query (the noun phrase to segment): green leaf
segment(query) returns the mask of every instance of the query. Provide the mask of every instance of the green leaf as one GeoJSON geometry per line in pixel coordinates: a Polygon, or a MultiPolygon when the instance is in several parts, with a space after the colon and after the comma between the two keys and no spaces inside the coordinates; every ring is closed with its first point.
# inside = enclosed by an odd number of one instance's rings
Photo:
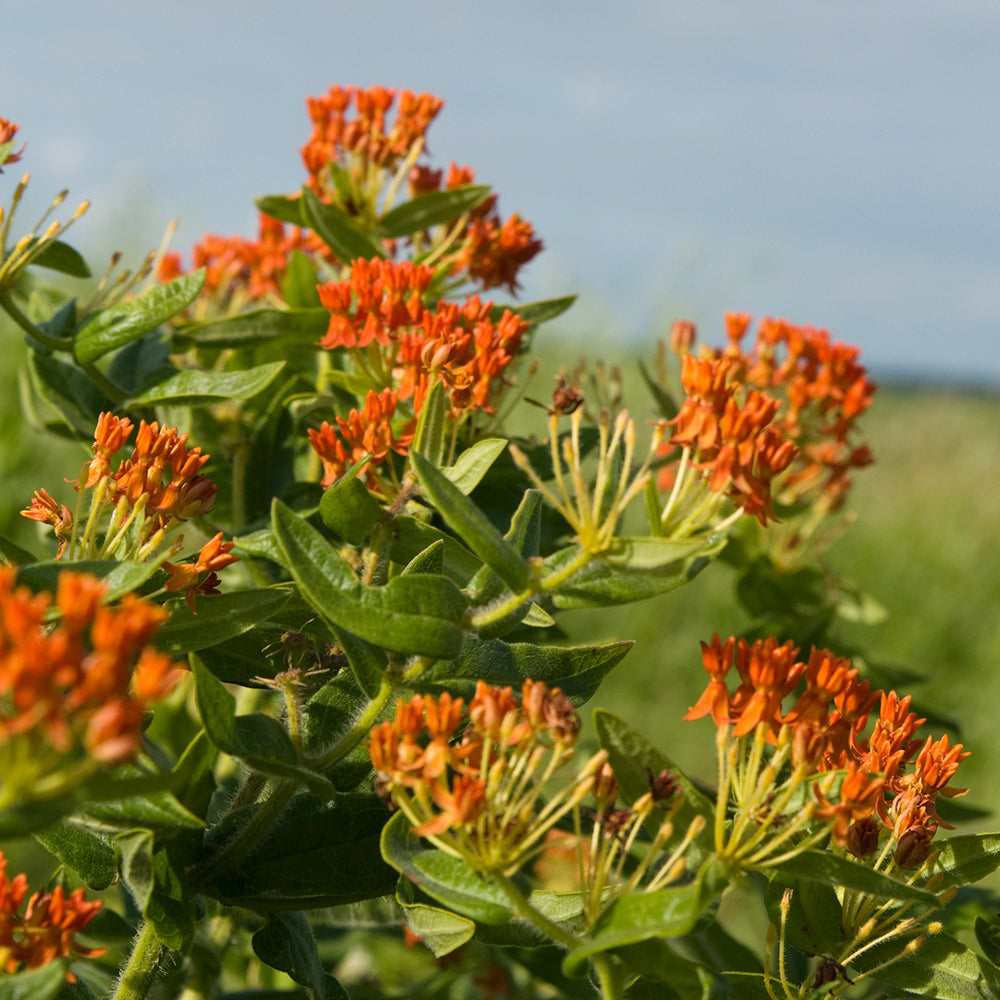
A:
{"type": "Polygon", "coordinates": [[[434,665],[420,676],[418,686],[425,690],[446,690],[469,697],[474,693],[476,681],[481,678],[491,685],[520,687],[526,679],[543,681],[550,687],[558,686],[574,704],[580,704],[593,696],[603,679],[623,658],[633,645],[631,641],[619,641],[601,645],[566,647],[537,645],[533,643],[507,643],[499,639],[485,640],[467,633],[460,655],[452,661],[434,665]]]}
{"type": "Polygon", "coordinates": [[[974,932],[978,943],[987,958],[995,965],[1000,965],[1000,925],[996,921],[988,922],[980,916],[976,916],[974,924],[974,932]]]}
{"type": "Polygon", "coordinates": [[[382,854],[386,861],[408,878],[424,892],[453,910],[476,921],[491,924],[502,924],[512,917],[509,902],[501,889],[473,870],[463,861],[427,845],[413,833],[409,822],[403,814],[397,812],[385,826],[381,840],[382,854]]]}
{"type": "MultiPolygon", "coordinates": [[[[189,811],[168,791],[157,791],[106,802],[89,802],[83,807],[87,814],[120,828],[141,826],[173,833],[182,830],[202,829],[205,825],[203,820],[189,811]]],[[[137,776],[142,773],[136,770],[137,776]]]]}
{"type": "Polygon", "coordinates": [[[47,244],[43,250],[31,261],[31,266],[39,266],[78,278],[87,278],[91,276],[90,270],[85,260],[74,248],[59,240],[54,240],[47,244]]]}
{"type": "Polygon", "coordinates": [[[272,383],[284,366],[284,362],[279,361],[261,365],[244,371],[224,372],[193,370],[178,371],[127,402],[127,406],[146,406],[156,404],[184,405],[188,406],[211,405],[221,400],[230,399],[245,401],[257,395],[272,383]]]}
{"type": "Polygon", "coordinates": [[[937,1000],[995,1000],[1000,994],[1000,974],[995,966],[979,957],[969,948],[948,934],[940,933],[929,936],[915,952],[902,954],[902,943],[894,942],[873,948],[852,964],[865,971],[873,968],[895,955],[900,955],[899,960],[878,971],[874,977],[878,981],[906,991],[908,995],[933,997],[937,1000]]]}
{"type": "MultiPolygon", "coordinates": [[[[594,558],[555,592],[553,602],[558,608],[591,608],[639,601],[671,591],[691,581],[725,547],[726,539],[723,535],[677,544],[661,538],[637,539],[621,539],[622,547],[613,546],[606,554],[594,558]],[[670,554],[675,546],[686,553],[671,561],[670,554]],[[627,560],[633,552],[641,564],[633,566],[627,560]]],[[[558,551],[546,559],[546,571],[550,574],[575,558],[579,551],[576,545],[558,551]]]]}
{"type": "Polygon", "coordinates": [[[360,687],[369,698],[373,698],[379,693],[388,662],[387,657],[381,646],[372,644],[360,639],[343,629],[331,625],[333,632],[348,661],[352,672],[360,687]]]}
{"type": "Polygon", "coordinates": [[[56,591],[59,575],[64,572],[89,574],[100,578],[108,589],[103,603],[111,603],[126,594],[134,592],[160,568],[154,560],[148,563],[130,562],[120,562],[116,560],[82,560],[71,562],[56,560],[44,560],[23,567],[18,571],[17,582],[35,591],[43,590],[56,591]]]}
{"type": "Polygon", "coordinates": [[[578,975],[592,956],[601,952],[655,938],[684,936],[693,929],[705,905],[700,880],[687,885],[643,893],[632,893],[618,898],[601,915],[591,931],[591,940],[570,952],[563,961],[564,972],[570,976],[578,975]]]}
{"type": "Polygon", "coordinates": [[[276,339],[291,343],[315,343],[325,335],[329,324],[330,312],[324,308],[311,308],[284,309],[263,308],[207,322],[187,324],[174,334],[174,339],[186,344],[216,348],[251,347],[276,339]]]}
{"type": "MultiPolygon", "coordinates": [[[[318,282],[317,265],[311,257],[299,250],[293,250],[289,256],[286,271],[281,288],[282,297],[290,308],[298,310],[312,310],[322,308],[317,288],[318,282]]],[[[324,308],[324,317],[328,322],[329,312],[324,308]]],[[[326,328],[319,334],[322,336],[326,328]]]]}
{"type": "Polygon", "coordinates": [[[4,535],[0,533],[0,561],[9,566],[25,566],[39,561],[29,551],[21,547],[4,535]]]}
{"type": "Polygon", "coordinates": [[[491,321],[495,323],[502,317],[504,311],[508,310],[518,315],[527,322],[534,326],[550,321],[565,312],[575,303],[577,295],[563,297],[522,304],[498,305],[494,306],[490,314],[491,321]]]}
{"type": "Polygon", "coordinates": [[[413,440],[409,450],[411,455],[416,452],[426,456],[434,466],[439,466],[443,463],[450,426],[447,417],[449,401],[442,379],[437,378],[432,383],[417,419],[413,440]]]}
{"type": "Polygon", "coordinates": [[[117,877],[117,864],[113,845],[108,838],[76,825],[63,821],[36,833],[35,838],[43,847],[78,874],[88,888],[97,891],[107,888],[117,877]]]}
{"type": "Polygon", "coordinates": [[[385,516],[382,508],[363,482],[357,478],[360,470],[367,464],[367,459],[354,464],[331,486],[324,493],[320,503],[320,515],[325,525],[338,536],[352,545],[361,547],[374,524],[385,516]]]}
{"type": "Polygon", "coordinates": [[[943,890],[952,886],[960,886],[980,881],[1000,868],[1000,833],[984,833],[951,837],[934,845],[939,852],[934,871],[943,873],[943,880],[936,884],[936,888],[943,890]]]}
{"type": "Polygon", "coordinates": [[[289,975],[295,982],[310,989],[316,1000],[333,1000],[338,997],[348,1000],[347,995],[333,977],[326,974],[319,957],[311,927],[301,912],[269,913],[266,925],[253,935],[252,946],[257,957],[267,965],[289,975]]]}
{"type": "Polygon", "coordinates": [[[529,566],[517,551],[499,532],[478,507],[425,458],[417,452],[412,452],[410,458],[425,494],[439,512],[445,521],[466,543],[472,551],[494,570],[501,579],[517,593],[527,589],[530,577],[529,566]]]}
{"type": "Polygon", "coordinates": [[[100,412],[115,410],[115,405],[79,368],[31,350],[27,360],[31,384],[37,396],[54,408],[79,439],[84,440],[92,439],[100,412]]]}
{"type": "Polygon", "coordinates": [[[118,866],[122,879],[128,888],[140,910],[144,910],[153,891],[154,881],[153,851],[154,837],[150,830],[136,829],[119,834],[115,840],[115,849],[118,860],[118,866]]]}
{"type": "Polygon", "coordinates": [[[463,494],[468,495],[475,489],[507,445],[507,440],[502,438],[485,438],[477,442],[459,455],[453,466],[442,468],[442,472],[463,494]]]}
{"type": "MultiPolygon", "coordinates": [[[[594,715],[594,726],[601,747],[607,751],[610,765],[627,801],[631,803],[650,790],[650,777],[656,777],[666,770],[679,782],[683,795],[682,803],[673,818],[675,834],[672,842],[676,842],[685,835],[691,823],[700,816],[710,830],[714,820],[715,806],[671,760],[659,751],[622,719],[603,709],[596,709],[594,715]]],[[[691,864],[698,864],[705,853],[697,837],[689,849],[687,855],[691,864]]],[[[662,820],[654,812],[647,823],[648,830],[655,830],[662,820]]]]}
{"type": "Polygon", "coordinates": [[[781,865],[782,878],[790,876],[799,879],[817,881],[833,886],[840,886],[858,891],[877,898],[912,901],[935,907],[939,905],[938,896],[928,890],[900,882],[857,862],[816,849],[810,849],[788,858],[781,865]]]}
{"type": "Polygon", "coordinates": [[[191,741],[171,772],[171,786],[178,802],[196,816],[205,818],[216,786],[213,770],[219,756],[204,730],[200,730],[191,741]]]}
{"type": "Polygon", "coordinates": [[[386,253],[380,242],[374,239],[337,205],[323,203],[308,187],[302,190],[302,209],[305,222],[345,264],[359,258],[369,260],[375,258],[385,259],[386,253]]]}
{"type": "Polygon", "coordinates": [[[434,226],[455,221],[464,213],[472,210],[482,203],[490,194],[490,187],[483,185],[464,185],[464,186],[421,194],[387,212],[379,221],[379,228],[387,237],[396,238],[427,230],[434,226]]]}
{"type": "Polygon", "coordinates": [[[196,613],[192,613],[184,602],[177,602],[171,609],[171,616],[154,637],[154,642],[157,647],[178,656],[210,647],[252,630],[286,605],[291,595],[286,584],[285,588],[252,589],[199,598],[196,613]]]}
{"type": "Polygon", "coordinates": [[[465,599],[456,586],[445,578],[421,574],[396,577],[385,587],[372,588],[364,587],[347,564],[315,529],[278,500],[273,504],[273,522],[275,535],[284,554],[283,562],[292,574],[303,595],[330,625],[339,627],[368,642],[411,655],[424,655],[440,659],[454,657],[461,647],[462,633],[461,623],[465,609],[465,599]]]}
{"type": "MultiPolygon", "coordinates": [[[[345,793],[325,802],[307,794],[296,795],[260,847],[241,862],[239,871],[222,874],[205,888],[205,892],[226,903],[249,907],[264,913],[339,905],[386,895],[394,890],[397,875],[382,859],[379,850],[379,837],[388,812],[382,801],[373,793],[345,793]]],[[[260,806],[239,810],[219,832],[220,843],[243,826],[260,806]]]]}
{"type": "Polygon", "coordinates": [[[256,207],[266,215],[283,222],[300,227],[305,224],[302,208],[303,202],[299,194],[291,196],[281,195],[269,195],[259,196],[254,199],[256,207]]]}
{"type": "Polygon", "coordinates": [[[407,564],[436,541],[443,542],[444,573],[460,585],[464,585],[482,566],[481,561],[450,535],[409,515],[402,515],[393,521],[394,535],[390,547],[390,558],[396,563],[407,564]]]}
{"type": "Polygon", "coordinates": [[[37,969],[21,973],[0,975],[0,1000],[55,1000],[65,983],[67,964],[63,961],[56,961],[37,969]]]}
{"type": "Polygon", "coordinates": [[[205,278],[204,268],[194,273],[179,277],[168,283],[154,287],[136,298],[113,305],[89,319],[77,333],[74,348],[75,357],[78,363],[87,364],[149,332],[185,309],[200,294],[205,278]]]}
{"type": "Polygon", "coordinates": [[[652,377],[644,363],[640,361],[638,366],[643,380],[650,391],[655,401],[661,417],[667,420],[672,420],[679,411],[678,405],[673,397],[657,380],[652,377]]]}
{"type": "Polygon", "coordinates": [[[447,910],[421,903],[407,902],[400,897],[399,901],[406,913],[406,921],[408,926],[433,953],[436,958],[442,958],[468,942],[475,932],[476,925],[473,920],[447,910]]]}
{"type": "MultiPolygon", "coordinates": [[[[306,705],[306,746],[310,754],[317,755],[337,744],[349,734],[358,718],[370,704],[370,700],[360,687],[353,672],[344,671],[331,679],[310,698],[306,705]]],[[[394,711],[394,706],[386,706],[386,715],[394,711]]]]}
{"type": "Polygon", "coordinates": [[[782,906],[786,889],[792,889],[789,906],[784,922],[788,942],[806,954],[838,954],[844,939],[842,924],[842,905],[833,886],[819,881],[789,879],[779,868],[770,880],[765,893],[765,901],[769,918],[776,928],[783,925],[782,906]]]}

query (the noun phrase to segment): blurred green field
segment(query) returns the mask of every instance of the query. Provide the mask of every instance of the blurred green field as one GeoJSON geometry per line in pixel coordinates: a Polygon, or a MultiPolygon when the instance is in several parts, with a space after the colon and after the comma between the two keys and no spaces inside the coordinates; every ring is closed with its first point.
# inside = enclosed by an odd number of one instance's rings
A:
{"type": "MultiPolygon", "coordinates": [[[[907,668],[924,679],[911,687],[916,698],[939,714],[960,720],[962,740],[973,753],[961,772],[972,789],[967,801],[1000,811],[1000,748],[993,739],[1000,685],[1000,394],[893,387],[882,388],[862,425],[878,461],[857,474],[850,506],[858,519],[829,552],[829,565],[873,595],[890,613],[881,625],[865,627],[844,623],[837,629],[847,642],[857,642],[875,661],[907,668]]],[[[749,624],[732,599],[733,575],[727,566],[715,563],[686,588],[642,604],[604,610],[567,612],[560,619],[574,642],[635,638],[635,647],[593,702],[624,717],[682,765],[710,781],[713,770],[714,744],[710,722],[682,723],[682,717],[704,687],[698,642],[714,633],[739,634],[749,624]]],[[[63,499],[70,495],[62,480],[75,476],[87,451],[32,430],[20,415],[17,371],[24,348],[17,332],[0,327],[0,397],[5,418],[0,423],[0,532],[41,553],[37,526],[17,515],[42,485],[63,499]]],[[[637,391],[640,411],[647,401],[636,377],[627,373],[627,398],[637,391]]],[[[533,394],[544,397],[550,376],[539,376],[531,386],[533,394]]],[[[530,424],[543,431],[542,418],[530,424]]]]}

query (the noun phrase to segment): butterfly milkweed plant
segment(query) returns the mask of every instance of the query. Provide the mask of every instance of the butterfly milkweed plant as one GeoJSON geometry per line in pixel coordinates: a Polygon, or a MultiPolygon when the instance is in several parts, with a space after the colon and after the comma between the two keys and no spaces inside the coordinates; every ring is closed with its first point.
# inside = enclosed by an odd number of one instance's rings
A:
{"type": "Polygon", "coordinates": [[[943,1000],[1000,997],[1000,923],[974,884],[1000,867],[1000,834],[952,832],[975,811],[961,803],[964,750],[955,733],[930,732],[919,703],[835,639],[834,620],[859,596],[820,560],[847,518],[851,477],[873,461],[858,425],[876,392],[857,351],[818,328],[728,313],[713,345],[680,320],[646,364],[628,410],[609,368],[568,371],[540,389],[533,348],[573,297],[518,302],[522,270],[543,248],[534,228],[464,166],[434,166],[425,137],[444,102],[428,93],[335,86],[308,101],[297,191],[260,197],[257,236],[207,236],[186,254],[160,250],[132,269],[92,267],[64,238],[89,207],[67,210],[62,192],[34,228],[24,226],[18,162],[31,160],[14,124],[0,118],[0,299],[6,340],[24,353],[19,413],[51,447],[32,494],[13,500],[29,524],[0,543],[0,1000],[567,997],[769,1000],[930,996],[943,1000]],[[723,561],[738,577],[734,598],[755,624],[747,635],[705,635],[700,648],[634,649],[626,636],[575,645],[561,612],[664,600],[723,561]],[[641,661],[647,678],[659,658],[705,683],[695,705],[648,738],[602,708],[580,716],[608,673],[641,661]],[[718,764],[688,775],[674,760],[697,741],[718,764]],[[52,456],[74,456],[52,476],[52,456]]]}

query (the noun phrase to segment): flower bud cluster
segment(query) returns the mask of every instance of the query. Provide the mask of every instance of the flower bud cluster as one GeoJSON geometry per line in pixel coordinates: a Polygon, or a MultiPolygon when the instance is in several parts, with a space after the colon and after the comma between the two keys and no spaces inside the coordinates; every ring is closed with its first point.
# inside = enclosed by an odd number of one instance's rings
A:
{"type": "MultiPolygon", "coordinates": [[[[786,804],[793,799],[779,775],[781,764],[790,763],[793,785],[811,785],[814,800],[801,809],[793,827],[798,830],[812,817],[826,821],[834,842],[859,858],[873,853],[879,846],[882,827],[891,831],[895,863],[902,868],[918,867],[929,855],[932,836],[943,822],[934,808],[938,794],[949,798],[966,792],[947,785],[966,756],[961,745],[949,746],[948,736],[924,741],[914,736],[924,720],[909,711],[910,698],[872,688],[851,663],[825,649],[813,648],[807,661],[798,660],[799,649],[790,642],[780,644],[772,637],[752,643],[732,637],[723,642],[718,635],[702,646],[703,664],[711,679],[706,691],[684,718],[692,720],[709,714],[720,730],[721,767],[728,776],[724,809],[731,790],[738,809],[761,825],[775,824],[781,812],[775,801],[786,804]],[[731,692],[726,681],[734,666],[740,682],[731,692]],[[766,743],[773,747],[772,759],[765,763],[762,752],[766,743]],[[870,735],[867,722],[879,706],[870,735]]],[[[741,853],[738,835],[745,832],[736,821],[728,851],[758,863],[768,855],[756,833],[748,836],[755,851],[741,853]]],[[[786,824],[778,840],[787,847],[790,824],[786,824]]]]}
{"type": "Polygon", "coordinates": [[[15,585],[16,570],[0,566],[0,799],[10,802],[61,794],[98,765],[115,765],[133,759],[138,750],[147,707],[166,696],[183,675],[182,665],[148,645],[167,617],[166,610],[129,594],[116,606],[106,605],[107,588],[92,575],[60,572],[56,593],[34,593],[15,585]],[[58,623],[49,626],[54,613],[58,623]]]}
{"type": "Polygon", "coordinates": [[[586,796],[603,756],[588,763],[583,770],[543,803],[540,794],[564,765],[572,759],[581,724],[576,710],[559,689],[527,679],[519,703],[510,688],[493,687],[480,680],[469,706],[445,693],[436,698],[422,694],[398,703],[396,718],[373,728],[368,749],[383,791],[413,824],[414,832],[449,853],[464,859],[475,869],[511,873],[544,848],[548,831],[586,796]]]}
{"type": "MultiPolygon", "coordinates": [[[[28,880],[23,872],[9,880],[6,873],[7,860],[0,851],[0,967],[8,974],[40,968],[56,960],[74,955],[85,957],[99,957],[106,950],[82,947],[74,939],[75,935],[86,927],[102,907],[101,900],[88,901],[82,888],[67,894],[59,884],[50,892],[37,891],[31,895],[23,911],[21,907],[28,894],[28,880]]],[[[75,977],[69,972],[66,978],[73,983],[75,977]]]]}

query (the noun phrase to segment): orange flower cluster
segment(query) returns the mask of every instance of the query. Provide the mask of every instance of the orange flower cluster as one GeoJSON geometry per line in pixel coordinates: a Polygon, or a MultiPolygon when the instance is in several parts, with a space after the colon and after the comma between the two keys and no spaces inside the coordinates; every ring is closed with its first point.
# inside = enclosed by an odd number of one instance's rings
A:
{"type": "Polygon", "coordinates": [[[309,428],[308,434],[311,445],[323,462],[324,473],[322,484],[325,488],[338,480],[350,466],[366,458],[371,459],[366,469],[369,485],[374,489],[378,489],[379,481],[374,467],[384,462],[391,450],[404,455],[412,439],[413,420],[397,435],[391,426],[398,400],[396,392],[388,388],[379,393],[369,390],[361,412],[353,408],[347,418],[336,417],[336,428],[324,420],[319,429],[309,428]]]}
{"type": "MultiPolygon", "coordinates": [[[[512,295],[518,292],[517,273],[543,249],[543,244],[535,235],[532,225],[515,213],[502,222],[498,211],[496,194],[492,194],[470,212],[469,221],[458,240],[459,250],[452,256],[451,273],[457,274],[465,273],[484,290],[495,287],[505,287],[512,295]]],[[[411,170],[410,189],[413,195],[442,189],[442,172],[418,165],[411,170]]],[[[452,162],[445,183],[445,188],[450,189],[474,183],[475,173],[469,166],[458,167],[452,162]]]]}
{"type": "Polygon", "coordinates": [[[709,686],[684,718],[689,721],[710,714],[717,726],[731,726],[734,739],[745,736],[762,727],[770,743],[791,738],[793,763],[812,768],[816,773],[845,770],[837,800],[832,802],[814,785],[818,805],[815,815],[830,822],[833,839],[859,857],[872,852],[878,844],[878,820],[891,830],[897,844],[896,861],[901,867],[916,867],[928,856],[931,840],[939,825],[945,825],[934,809],[938,794],[950,797],[964,794],[966,790],[946,787],[965,756],[961,745],[949,746],[947,735],[938,741],[913,738],[924,720],[909,711],[910,698],[872,688],[867,680],[861,682],[850,660],[813,647],[807,662],[798,660],[799,649],[790,642],[780,644],[772,637],[749,644],[743,639],[730,638],[724,642],[716,634],[710,643],[702,643],[703,664],[710,678],[709,686]],[[732,693],[725,682],[734,665],[740,682],[732,693]],[[866,735],[869,718],[878,703],[880,708],[870,736],[866,735]],[[783,709],[783,703],[797,692],[797,698],[788,712],[783,709]]]}
{"type": "MultiPolygon", "coordinates": [[[[42,766],[45,746],[56,753],[51,765],[58,771],[67,758],[82,750],[94,761],[111,766],[132,759],[138,750],[147,706],[168,694],[183,674],[182,665],[147,645],[168,616],[165,610],[129,594],[114,608],[104,604],[108,588],[92,575],[60,572],[55,596],[47,592],[33,594],[25,587],[15,587],[15,569],[0,566],[0,748],[31,747],[31,763],[22,767],[42,766]],[[58,625],[50,626],[53,611],[58,615],[58,625]]],[[[29,795],[43,787],[42,774],[33,774],[34,785],[23,790],[29,795]]],[[[19,776],[5,766],[2,783],[9,787],[19,776]]]]}
{"type": "Polygon", "coordinates": [[[178,592],[183,591],[186,603],[192,613],[195,613],[197,595],[217,595],[220,582],[217,571],[238,561],[239,557],[230,554],[235,542],[222,542],[224,533],[220,532],[204,544],[194,562],[177,565],[164,560],[162,566],[170,576],[164,588],[169,592],[178,592]]]}
{"type": "Polygon", "coordinates": [[[310,175],[309,186],[321,196],[325,193],[326,171],[330,163],[340,163],[346,154],[354,154],[365,162],[391,171],[424,143],[426,132],[443,105],[442,100],[428,93],[418,95],[408,90],[401,90],[395,116],[390,127],[387,119],[396,100],[397,90],[378,86],[366,90],[358,87],[333,85],[323,96],[307,98],[307,107],[313,126],[310,138],[301,151],[303,161],[310,175]],[[355,114],[351,117],[347,116],[353,103],[355,114]]]}
{"type": "MultiPolygon", "coordinates": [[[[0,116],[0,147],[13,142],[19,129],[18,125],[0,116]]],[[[0,172],[2,172],[2,166],[18,162],[20,160],[24,150],[23,144],[20,150],[15,151],[11,148],[6,154],[0,157],[0,172]]]]}
{"type": "MultiPolygon", "coordinates": [[[[100,900],[88,901],[83,889],[76,889],[67,896],[60,884],[50,892],[34,892],[28,901],[23,914],[19,911],[28,892],[27,876],[22,873],[9,880],[6,873],[7,860],[0,851],[0,953],[3,970],[9,974],[39,968],[59,959],[75,954],[85,957],[98,957],[107,949],[87,949],[74,942],[74,935],[86,927],[103,905],[100,900]]],[[[69,972],[66,978],[73,983],[75,977],[69,972]]]]}
{"type": "MultiPolygon", "coordinates": [[[[333,263],[334,257],[323,242],[311,232],[295,227],[286,228],[284,223],[260,213],[258,237],[255,241],[238,236],[224,237],[208,233],[192,250],[192,271],[204,267],[206,271],[204,294],[226,302],[239,298],[253,301],[270,294],[278,294],[286,274],[291,253],[295,251],[333,263]]],[[[170,252],[162,258],[158,276],[163,283],[185,273],[180,253],[170,252]]]]}
{"type": "MultiPolygon", "coordinates": [[[[368,751],[382,787],[416,821],[414,833],[433,838],[450,831],[468,834],[497,849],[505,842],[509,849],[533,835],[543,839],[545,833],[531,830],[532,812],[515,810],[505,795],[494,801],[493,788],[506,772],[505,764],[513,751],[526,758],[540,748],[562,752],[574,746],[580,730],[579,714],[558,688],[550,689],[543,682],[524,681],[520,705],[510,688],[493,687],[480,680],[466,712],[463,701],[445,692],[438,698],[417,694],[407,702],[398,701],[396,720],[381,723],[372,730],[368,751]]],[[[517,770],[523,782],[520,791],[523,795],[531,768],[517,770]]]]}
{"type": "Polygon", "coordinates": [[[771,484],[775,477],[789,467],[797,452],[795,444],[772,425],[780,403],[765,393],[750,389],[733,378],[734,364],[727,359],[700,357],[687,353],[682,356],[682,382],[687,396],[672,424],[675,429],[666,447],[678,446],[689,449],[693,456],[692,465],[706,472],[710,488],[716,492],[724,490],[744,512],[755,517],[763,524],[777,519],[772,507],[771,484]]]}
{"type": "MultiPolygon", "coordinates": [[[[841,507],[850,485],[849,470],[870,464],[873,460],[868,445],[852,443],[857,420],[870,404],[878,386],[868,380],[866,368],[859,362],[860,349],[832,340],[825,330],[796,326],[784,320],[767,318],[760,322],[753,348],[746,352],[741,346],[752,320],[745,314],[726,315],[728,346],[707,353],[713,360],[726,362],[727,379],[784,400],[775,422],[776,429],[799,448],[790,474],[782,480],[781,498],[788,503],[820,493],[829,511],[841,507]]],[[[680,338],[680,350],[690,350],[695,336],[692,326],[688,338],[680,338]]]]}

